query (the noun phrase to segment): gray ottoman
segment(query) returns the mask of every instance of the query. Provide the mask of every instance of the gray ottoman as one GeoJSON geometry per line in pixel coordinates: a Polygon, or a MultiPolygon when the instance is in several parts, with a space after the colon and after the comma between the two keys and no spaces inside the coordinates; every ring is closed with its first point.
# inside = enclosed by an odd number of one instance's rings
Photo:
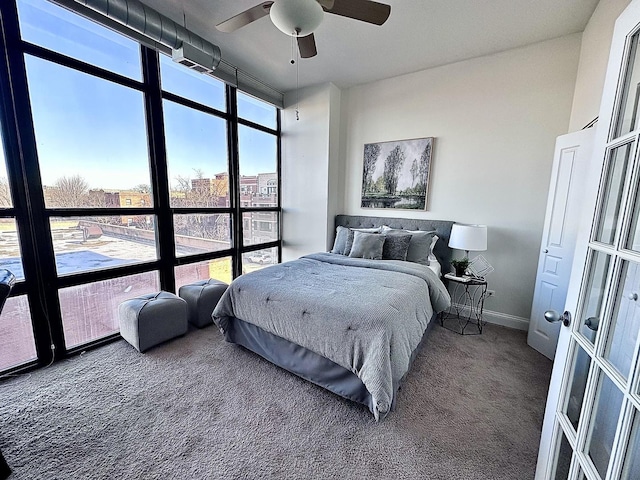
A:
{"type": "Polygon", "coordinates": [[[187,302],[188,308],[188,320],[191,324],[201,328],[209,325],[213,323],[211,315],[218,302],[229,285],[221,281],[213,279],[196,282],[182,286],[179,290],[179,296],[187,302]]]}
{"type": "Polygon", "coordinates": [[[161,292],[144,295],[124,301],[119,306],[119,322],[121,336],[138,350],[144,352],[150,348],[166,341],[185,334],[188,326],[187,319],[187,305],[185,301],[172,293],[161,291],[161,292]]]}

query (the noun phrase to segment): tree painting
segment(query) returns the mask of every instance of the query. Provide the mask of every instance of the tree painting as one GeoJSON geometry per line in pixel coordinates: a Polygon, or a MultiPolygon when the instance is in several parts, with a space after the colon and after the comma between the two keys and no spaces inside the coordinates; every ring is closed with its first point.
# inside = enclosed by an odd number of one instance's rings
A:
{"type": "Polygon", "coordinates": [[[372,185],[372,178],[376,163],[378,159],[381,149],[379,144],[365,144],[364,152],[363,173],[363,192],[369,190],[372,185]]]}
{"type": "Polygon", "coordinates": [[[383,174],[385,181],[386,192],[391,195],[396,195],[399,174],[405,159],[405,154],[403,150],[400,146],[396,146],[388,156],[385,161],[383,174]]]}
{"type": "Polygon", "coordinates": [[[426,209],[426,203],[433,146],[433,137],[428,138],[364,144],[362,196],[361,206],[369,208],[426,209]]]}

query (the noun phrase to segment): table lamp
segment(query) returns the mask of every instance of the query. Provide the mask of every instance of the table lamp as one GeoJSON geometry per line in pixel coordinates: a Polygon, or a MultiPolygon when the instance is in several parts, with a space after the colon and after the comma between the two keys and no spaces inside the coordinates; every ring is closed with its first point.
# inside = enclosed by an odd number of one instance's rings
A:
{"type": "Polygon", "coordinates": [[[469,251],[483,251],[487,250],[487,229],[486,225],[475,225],[453,224],[448,245],[452,248],[463,250],[465,251],[465,258],[468,259],[469,251]]]}

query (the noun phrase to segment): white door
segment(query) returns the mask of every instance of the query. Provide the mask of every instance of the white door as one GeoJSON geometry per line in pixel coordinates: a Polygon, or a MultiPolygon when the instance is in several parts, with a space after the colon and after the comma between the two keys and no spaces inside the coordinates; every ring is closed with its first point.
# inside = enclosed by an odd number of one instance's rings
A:
{"type": "Polygon", "coordinates": [[[574,313],[571,323],[561,328],[547,401],[536,474],[536,479],[640,479],[640,238],[640,158],[638,146],[640,139],[640,0],[633,0],[616,22],[594,146],[594,161],[598,166],[585,184],[584,201],[587,218],[580,226],[566,305],[567,310],[574,313]]]}
{"type": "Polygon", "coordinates": [[[528,344],[550,359],[554,359],[560,327],[560,323],[551,323],[545,320],[544,313],[551,308],[560,312],[564,309],[578,230],[580,216],[583,209],[584,186],[591,168],[592,150],[595,128],[590,128],[558,137],[556,143],[542,239],[528,334],[528,344]]]}

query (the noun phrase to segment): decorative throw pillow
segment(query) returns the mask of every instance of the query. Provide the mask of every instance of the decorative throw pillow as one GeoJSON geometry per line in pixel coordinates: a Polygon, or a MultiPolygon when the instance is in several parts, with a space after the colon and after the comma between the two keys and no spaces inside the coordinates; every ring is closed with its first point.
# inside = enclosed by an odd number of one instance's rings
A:
{"type": "Polygon", "coordinates": [[[378,260],[382,259],[383,246],[385,241],[385,236],[379,234],[356,231],[355,230],[354,235],[353,245],[349,254],[350,257],[378,260]]]}
{"type": "Polygon", "coordinates": [[[383,248],[383,254],[382,258],[385,260],[400,260],[405,261],[406,259],[408,249],[412,236],[411,234],[397,233],[390,232],[383,234],[385,237],[383,248]]]}
{"type": "Polygon", "coordinates": [[[336,230],[336,235],[333,247],[330,253],[339,254],[344,255],[345,250],[347,241],[350,231],[350,229],[342,226],[338,226],[336,230]]]}
{"type": "Polygon", "coordinates": [[[369,228],[349,229],[348,235],[344,251],[344,255],[349,255],[353,244],[354,238],[354,232],[375,233],[380,233],[382,227],[375,227],[373,228],[369,228]]]}
{"type": "Polygon", "coordinates": [[[406,261],[422,264],[428,266],[429,264],[429,257],[431,245],[433,238],[436,234],[436,230],[430,231],[412,231],[397,229],[393,229],[383,225],[382,230],[383,233],[391,231],[411,234],[412,236],[407,253],[406,261]]]}

